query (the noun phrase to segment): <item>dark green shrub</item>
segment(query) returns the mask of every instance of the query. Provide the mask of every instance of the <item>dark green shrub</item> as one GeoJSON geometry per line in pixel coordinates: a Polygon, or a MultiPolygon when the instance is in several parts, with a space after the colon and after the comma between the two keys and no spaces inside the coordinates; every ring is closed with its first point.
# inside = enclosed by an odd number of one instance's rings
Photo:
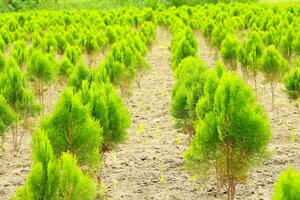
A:
{"type": "Polygon", "coordinates": [[[218,189],[224,186],[227,188],[228,199],[233,200],[236,192],[236,185],[246,180],[247,174],[252,167],[260,162],[265,154],[268,142],[270,139],[270,129],[267,116],[260,105],[258,105],[252,91],[241,79],[238,75],[225,73],[220,80],[214,96],[213,110],[208,110],[203,119],[198,122],[196,133],[191,145],[185,153],[186,166],[189,171],[193,174],[200,176],[208,175],[209,176],[214,175],[218,183],[218,189]]]}
{"type": "Polygon", "coordinates": [[[100,127],[98,122],[93,119],[90,115],[89,108],[81,103],[80,99],[77,95],[73,94],[72,88],[67,88],[62,94],[52,114],[46,117],[42,124],[42,129],[47,135],[49,139],[54,151],[56,155],[60,155],[64,152],[68,151],[76,155],[81,163],[92,164],[98,163],[99,155],[99,149],[102,143],[102,128],[100,127]]]}
{"type": "Polygon", "coordinates": [[[274,187],[274,191],[273,195],[272,200],[298,200],[300,196],[300,173],[293,168],[291,167],[287,168],[289,169],[283,171],[278,178],[276,182],[274,187]]]}

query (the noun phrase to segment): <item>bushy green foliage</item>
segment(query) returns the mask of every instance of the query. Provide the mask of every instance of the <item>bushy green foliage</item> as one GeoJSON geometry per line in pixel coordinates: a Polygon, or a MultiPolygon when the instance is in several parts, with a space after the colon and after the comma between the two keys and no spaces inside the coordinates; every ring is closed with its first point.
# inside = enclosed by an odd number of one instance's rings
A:
{"type": "Polygon", "coordinates": [[[32,141],[32,153],[33,165],[30,173],[26,179],[25,185],[17,190],[16,197],[12,198],[14,200],[28,200],[51,199],[58,199],[58,195],[60,174],[60,168],[58,163],[55,159],[53,152],[52,147],[46,135],[41,131],[36,131],[33,136],[32,141]]]}
{"type": "Polygon", "coordinates": [[[73,65],[77,64],[77,62],[81,59],[82,53],[80,47],[76,46],[68,46],[66,49],[66,54],[65,54],[68,59],[70,60],[73,65]]]}
{"type": "Polygon", "coordinates": [[[102,135],[102,129],[97,121],[93,119],[90,114],[88,106],[84,106],[81,102],[79,96],[73,93],[72,88],[67,88],[62,94],[55,108],[53,113],[45,118],[42,124],[42,129],[47,135],[49,139],[54,151],[56,155],[60,155],[64,152],[68,151],[76,155],[81,163],[92,164],[97,163],[99,155],[99,149],[101,146],[103,138],[102,135]]]}
{"type": "Polygon", "coordinates": [[[122,142],[126,139],[127,130],[130,126],[130,117],[129,113],[123,104],[121,99],[111,84],[107,83],[100,83],[98,84],[94,82],[89,86],[88,82],[84,81],[82,88],[79,92],[79,95],[84,105],[88,105],[90,109],[91,115],[98,121],[100,125],[103,129],[103,137],[102,152],[108,151],[115,147],[118,144],[122,142]]]}
{"type": "Polygon", "coordinates": [[[222,41],[220,50],[221,54],[222,57],[227,64],[229,68],[235,71],[237,70],[238,51],[239,43],[238,39],[234,36],[234,35],[231,34],[227,35],[223,41],[222,41]]]}
{"type": "Polygon", "coordinates": [[[86,65],[82,62],[79,62],[75,67],[75,68],[70,75],[68,82],[69,85],[73,87],[75,91],[78,91],[81,87],[83,79],[84,80],[88,80],[91,75],[90,71],[89,70],[86,65]]]}
{"type": "Polygon", "coordinates": [[[274,108],[274,101],[275,91],[277,83],[281,80],[284,75],[288,70],[288,65],[287,61],[283,58],[275,47],[276,46],[270,45],[266,50],[262,56],[259,62],[259,68],[262,73],[263,71],[267,83],[270,83],[271,87],[272,97],[272,108],[274,108]]]}
{"type": "Polygon", "coordinates": [[[280,42],[280,47],[281,51],[286,58],[289,59],[290,59],[291,56],[293,52],[293,44],[294,38],[295,36],[293,31],[291,27],[289,28],[288,28],[285,34],[285,35],[282,36],[280,42]]]}
{"type": "Polygon", "coordinates": [[[59,160],[56,159],[53,152],[52,147],[46,135],[42,131],[38,131],[33,135],[32,150],[33,165],[29,175],[28,175],[24,186],[18,189],[16,196],[11,199],[14,200],[22,200],[59,199],[77,200],[82,199],[91,200],[96,198],[96,186],[91,179],[83,174],[77,165],[77,161],[75,157],[68,153],[63,153],[59,160]]]}
{"type": "Polygon", "coordinates": [[[295,68],[285,76],[284,81],[285,90],[288,96],[288,97],[291,101],[295,101],[297,105],[300,103],[300,68],[298,67],[295,68]]]}
{"type": "Polygon", "coordinates": [[[172,90],[172,97],[171,110],[172,116],[177,119],[177,124],[178,128],[182,128],[184,132],[189,133],[187,134],[193,135],[194,131],[193,124],[196,116],[195,111],[196,104],[199,98],[203,97],[203,89],[206,78],[207,67],[204,62],[194,57],[188,57],[182,60],[175,72],[176,82],[172,90]]]}
{"type": "Polygon", "coordinates": [[[13,124],[13,123],[17,121],[17,115],[7,102],[5,98],[1,95],[0,96],[0,135],[1,139],[0,148],[3,148],[3,146],[5,139],[5,134],[8,129],[9,126],[13,124]]]}
{"type": "Polygon", "coordinates": [[[22,40],[18,40],[18,41],[14,43],[14,45],[11,55],[12,53],[13,58],[16,60],[17,64],[21,66],[25,65],[25,64],[27,60],[28,53],[26,49],[26,42],[22,40]]]}
{"type": "Polygon", "coordinates": [[[36,50],[32,52],[29,63],[27,69],[30,78],[34,81],[37,94],[40,98],[40,103],[43,104],[44,97],[44,93],[45,89],[43,85],[48,84],[52,81],[54,77],[54,73],[52,64],[49,59],[47,55],[38,50],[36,50]]]}
{"type": "Polygon", "coordinates": [[[6,64],[6,60],[3,54],[1,52],[0,54],[0,72],[2,72],[3,71],[6,64]]]}
{"type": "Polygon", "coordinates": [[[196,56],[197,52],[197,42],[194,36],[194,34],[192,30],[191,29],[188,29],[184,30],[177,36],[172,40],[172,55],[171,59],[172,65],[173,70],[175,70],[183,59],[190,56],[196,56]]]}
{"type": "MultiPolygon", "coordinates": [[[[234,199],[237,184],[245,181],[248,172],[254,164],[258,162],[264,157],[266,150],[266,146],[270,139],[270,129],[267,116],[260,105],[257,104],[252,91],[236,74],[225,73],[220,80],[213,99],[214,108],[205,114],[203,119],[199,121],[196,127],[196,134],[190,146],[185,154],[186,165],[190,172],[201,176],[202,172],[209,175],[214,174],[218,182],[218,186],[223,188],[226,184],[228,199],[234,199]]],[[[212,86],[206,88],[213,88],[216,82],[212,81],[212,86]]]]}
{"type": "Polygon", "coordinates": [[[58,67],[58,71],[59,75],[68,77],[70,74],[72,70],[73,66],[73,65],[70,60],[66,57],[64,57],[58,67]]]}
{"type": "Polygon", "coordinates": [[[251,32],[248,39],[245,43],[245,45],[246,46],[242,47],[244,52],[239,52],[242,54],[241,57],[243,56],[243,60],[245,63],[244,70],[246,73],[247,75],[250,71],[251,72],[255,82],[255,88],[257,87],[256,84],[257,75],[258,71],[258,61],[259,59],[262,55],[264,46],[262,41],[258,33],[254,31],[252,32],[251,32]]]}
{"type": "Polygon", "coordinates": [[[300,197],[300,173],[293,168],[291,167],[287,168],[289,169],[283,171],[278,178],[276,182],[274,187],[274,191],[272,199],[275,200],[298,200],[300,197]]]}

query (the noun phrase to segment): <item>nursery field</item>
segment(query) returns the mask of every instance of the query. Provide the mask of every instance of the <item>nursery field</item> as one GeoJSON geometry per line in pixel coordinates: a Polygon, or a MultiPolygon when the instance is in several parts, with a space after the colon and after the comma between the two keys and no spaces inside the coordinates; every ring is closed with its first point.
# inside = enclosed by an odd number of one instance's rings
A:
{"type": "Polygon", "coordinates": [[[0,200],[52,200],[133,199],[190,200],[195,199],[300,200],[300,4],[240,4],[205,4],[192,7],[187,6],[166,8],[162,5],[155,8],[137,8],[133,7],[103,10],[32,11],[1,14],[0,21],[0,200]]]}

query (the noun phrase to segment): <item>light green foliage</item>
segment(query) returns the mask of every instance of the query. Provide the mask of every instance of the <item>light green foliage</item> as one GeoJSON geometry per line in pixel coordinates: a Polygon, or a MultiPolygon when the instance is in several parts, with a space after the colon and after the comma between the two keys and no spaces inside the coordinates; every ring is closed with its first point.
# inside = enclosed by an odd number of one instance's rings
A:
{"type": "Polygon", "coordinates": [[[73,65],[70,60],[66,57],[64,57],[58,67],[58,71],[59,75],[68,77],[70,74],[72,70],[73,66],[73,65]]]}
{"type": "Polygon", "coordinates": [[[43,104],[44,93],[45,89],[43,85],[48,84],[53,80],[54,73],[52,64],[47,55],[43,54],[40,50],[36,50],[32,52],[30,59],[30,61],[27,68],[28,72],[30,78],[34,81],[37,94],[40,98],[40,103],[43,104]]]}
{"type": "Polygon", "coordinates": [[[17,190],[16,196],[11,198],[14,200],[36,200],[47,199],[56,200],[60,199],[69,200],[78,200],[84,199],[91,200],[96,198],[96,186],[91,179],[83,174],[77,165],[77,161],[75,157],[68,153],[63,153],[59,160],[56,159],[53,152],[52,147],[48,139],[46,134],[39,130],[40,131],[35,132],[33,137],[32,148],[33,165],[30,173],[26,179],[25,185],[17,190]]]}
{"type": "Polygon", "coordinates": [[[276,46],[270,45],[272,46],[268,46],[266,50],[262,56],[259,62],[259,68],[262,73],[263,71],[267,83],[270,83],[271,87],[272,97],[272,109],[274,106],[274,98],[277,82],[281,81],[282,77],[284,77],[285,72],[289,71],[288,70],[288,65],[287,61],[283,58],[275,47],[276,46]]]}
{"type": "Polygon", "coordinates": [[[89,32],[81,36],[82,37],[81,40],[81,44],[84,48],[87,53],[90,54],[91,54],[97,50],[98,46],[97,39],[94,33],[93,32],[89,32]]]}
{"type": "Polygon", "coordinates": [[[1,139],[0,148],[2,148],[5,140],[5,134],[9,127],[11,125],[15,122],[17,121],[17,115],[10,106],[2,95],[0,95],[0,135],[1,139]]]}
{"type": "Polygon", "coordinates": [[[251,32],[248,39],[245,44],[244,49],[244,57],[246,66],[246,70],[247,72],[251,72],[255,81],[255,89],[256,87],[256,79],[258,71],[258,61],[259,59],[262,55],[264,46],[262,41],[259,35],[256,31],[252,31],[254,32],[251,32]]]}
{"type": "Polygon", "coordinates": [[[6,60],[3,54],[0,52],[0,72],[2,72],[6,64],[6,60]]]}
{"type": "Polygon", "coordinates": [[[211,45],[216,46],[217,50],[220,50],[220,47],[222,42],[225,38],[227,34],[228,31],[220,24],[216,26],[215,26],[211,34],[211,45]]]}
{"type": "Polygon", "coordinates": [[[66,54],[65,54],[68,59],[70,60],[73,65],[77,64],[77,62],[81,59],[82,53],[80,47],[76,46],[68,46],[66,50],[66,54]]]}
{"type": "Polygon", "coordinates": [[[300,68],[298,67],[295,68],[285,76],[284,81],[285,90],[288,96],[288,97],[291,101],[295,101],[297,104],[300,103],[300,68]]]}
{"type": "Polygon", "coordinates": [[[228,35],[227,35],[223,41],[222,40],[220,51],[221,51],[221,55],[224,60],[227,64],[229,68],[235,71],[237,70],[237,66],[238,52],[239,42],[237,38],[234,35],[230,34],[228,35]]]}
{"type": "Polygon", "coordinates": [[[192,30],[191,29],[188,29],[184,30],[176,37],[172,40],[172,55],[171,59],[172,65],[173,70],[175,70],[183,59],[190,56],[196,56],[197,52],[197,42],[194,36],[194,34],[192,30]]]}
{"type": "Polygon", "coordinates": [[[298,55],[300,55],[300,35],[298,35],[294,38],[296,39],[293,41],[293,51],[298,55]]]}
{"type": "Polygon", "coordinates": [[[291,167],[287,168],[289,169],[283,171],[278,178],[276,182],[274,187],[274,191],[273,195],[272,200],[299,200],[300,198],[300,173],[293,168],[291,167]]]}
{"type": "Polygon", "coordinates": [[[11,53],[13,57],[16,61],[18,65],[22,66],[26,64],[28,53],[26,49],[26,45],[27,45],[25,41],[21,40],[18,40],[18,41],[14,43],[13,49],[11,53]]]}
{"type": "Polygon", "coordinates": [[[13,59],[9,59],[0,80],[1,84],[1,94],[6,98],[8,102],[15,111],[19,113],[23,113],[25,110],[30,111],[28,110],[32,110],[32,114],[35,113],[38,106],[35,101],[32,91],[28,89],[28,86],[27,86],[25,77],[16,63],[13,59]]]}
{"type": "Polygon", "coordinates": [[[75,67],[75,68],[70,75],[68,82],[69,85],[73,87],[75,91],[78,91],[80,89],[83,80],[88,80],[90,76],[91,78],[91,73],[90,71],[85,64],[81,61],[75,67]]]}
{"type": "Polygon", "coordinates": [[[79,92],[79,95],[83,103],[84,104],[89,106],[91,114],[98,121],[100,125],[103,129],[103,139],[102,152],[108,151],[115,147],[118,144],[122,142],[126,139],[127,130],[130,126],[130,117],[129,113],[126,108],[123,104],[122,99],[118,95],[112,85],[108,83],[103,83],[97,84],[94,82],[89,88],[88,82],[83,82],[82,88],[79,92]]]}
{"type": "Polygon", "coordinates": [[[97,163],[99,155],[99,149],[102,143],[102,130],[98,122],[91,117],[88,106],[84,106],[81,102],[79,97],[73,93],[72,88],[67,88],[62,94],[55,108],[53,113],[45,118],[42,124],[42,129],[47,135],[52,145],[54,151],[56,155],[60,155],[64,152],[68,151],[76,155],[81,163],[92,164],[97,163]]]}
{"type": "Polygon", "coordinates": [[[178,67],[175,71],[176,82],[172,90],[172,97],[171,110],[172,116],[177,119],[177,125],[179,128],[183,128],[183,131],[192,135],[194,134],[193,123],[196,117],[195,110],[196,104],[199,98],[203,97],[203,89],[206,78],[207,67],[204,62],[196,58],[192,57],[187,57],[180,63],[178,67]]]}
{"type": "Polygon", "coordinates": [[[76,158],[70,154],[66,153],[63,153],[60,161],[61,167],[62,173],[61,171],[62,176],[60,178],[60,192],[59,192],[62,199],[71,200],[91,200],[96,199],[96,184],[88,177],[83,174],[77,164],[76,158]]]}
{"type": "MultiPolygon", "coordinates": [[[[236,192],[236,185],[246,180],[247,174],[252,167],[256,164],[264,157],[266,150],[266,146],[270,139],[270,128],[267,116],[260,105],[258,105],[252,91],[241,79],[238,75],[225,73],[220,80],[214,96],[214,107],[205,114],[203,119],[198,121],[197,128],[195,137],[185,154],[186,165],[190,172],[201,176],[202,171],[209,175],[216,175],[219,188],[226,185],[228,198],[233,200],[236,192]]],[[[212,89],[215,85],[215,81],[212,82],[212,89]]]]}
{"type": "Polygon", "coordinates": [[[281,38],[280,43],[280,49],[284,56],[289,60],[293,52],[293,43],[295,35],[293,31],[292,27],[289,27],[286,32],[281,38]]]}
{"type": "Polygon", "coordinates": [[[4,40],[0,37],[0,48],[1,52],[5,52],[4,51],[6,47],[6,44],[4,40]]]}

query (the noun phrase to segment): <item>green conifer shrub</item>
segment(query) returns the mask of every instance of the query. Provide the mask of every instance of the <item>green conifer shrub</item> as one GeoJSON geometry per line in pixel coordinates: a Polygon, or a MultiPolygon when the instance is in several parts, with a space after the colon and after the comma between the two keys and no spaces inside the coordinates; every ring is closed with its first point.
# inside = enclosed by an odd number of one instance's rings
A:
{"type": "Polygon", "coordinates": [[[238,52],[239,42],[237,38],[234,35],[230,34],[228,35],[227,35],[223,41],[222,40],[220,51],[221,51],[221,55],[227,65],[231,70],[236,71],[237,69],[238,52]]]}
{"type": "Polygon", "coordinates": [[[203,89],[206,78],[206,72],[208,68],[205,63],[197,58],[193,57],[188,57],[182,60],[175,72],[176,82],[172,90],[172,95],[171,112],[172,116],[176,119],[176,126],[192,136],[193,136],[194,130],[193,124],[196,116],[195,110],[196,104],[199,98],[203,97],[203,89]]]}
{"type": "Polygon", "coordinates": [[[65,54],[68,59],[70,60],[73,65],[76,65],[79,60],[81,59],[82,55],[82,53],[80,47],[76,46],[68,46],[66,49],[66,50],[65,54]]]}
{"type": "Polygon", "coordinates": [[[171,59],[172,65],[173,70],[175,70],[183,59],[190,56],[196,56],[197,52],[197,42],[194,36],[194,34],[192,30],[191,29],[187,29],[177,36],[177,38],[172,41],[173,45],[172,50],[172,55],[171,59]]]}
{"type": "Polygon", "coordinates": [[[272,200],[299,200],[300,198],[300,173],[293,168],[291,167],[287,168],[289,169],[283,171],[278,178],[274,186],[274,188],[272,200]]]}
{"type": "Polygon", "coordinates": [[[288,64],[275,47],[276,46],[270,45],[266,50],[262,56],[259,62],[259,68],[262,73],[264,73],[265,78],[267,83],[270,83],[272,96],[272,109],[274,109],[275,93],[275,91],[277,84],[288,70],[288,64]]]}
{"type": "Polygon", "coordinates": [[[25,121],[17,121],[16,127],[12,128],[13,141],[14,149],[17,151],[20,147],[26,128],[19,134],[19,126],[21,125],[26,126],[28,117],[38,114],[41,109],[40,105],[35,100],[33,92],[29,90],[27,85],[27,81],[24,75],[13,59],[9,59],[6,66],[0,79],[0,93],[4,96],[8,103],[19,116],[22,120],[23,117],[25,121]]]}
{"type": "Polygon", "coordinates": [[[72,153],[78,157],[80,163],[85,164],[96,164],[99,158],[99,150],[101,146],[103,140],[102,133],[102,129],[100,126],[98,121],[94,120],[90,114],[88,106],[84,106],[81,102],[79,96],[73,93],[72,88],[67,88],[62,94],[55,108],[53,113],[45,118],[42,124],[42,129],[47,135],[49,139],[54,151],[56,155],[60,155],[64,152],[68,151],[72,153]]]}
{"type": "Polygon", "coordinates": [[[246,68],[247,68],[246,73],[251,72],[252,75],[254,80],[255,86],[255,90],[257,87],[257,83],[258,65],[258,61],[259,59],[262,55],[264,46],[262,41],[259,35],[256,31],[252,31],[249,35],[249,38],[246,40],[244,48],[245,64],[247,64],[246,68]]]}
{"type": "Polygon", "coordinates": [[[52,66],[50,61],[47,55],[38,50],[36,50],[32,52],[29,63],[27,69],[30,78],[34,81],[36,92],[39,98],[40,104],[44,105],[44,93],[46,90],[44,86],[46,85],[44,84],[48,84],[53,80],[54,76],[53,66],[52,66]]]}
{"type": "Polygon", "coordinates": [[[113,86],[109,83],[98,83],[93,82],[90,87],[88,82],[84,81],[81,90],[79,91],[79,95],[84,105],[88,105],[90,109],[92,116],[98,121],[100,125],[103,129],[103,137],[102,152],[108,151],[114,148],[118,144],[123,142],[126,138],[127,130],[130,126],[130,115],[127,109],[123,104],[122,99],[118,95],[113,86]]]}
{"type": "Polygon", "coordinates": [[[49,199],[82,200],[80,199],[89,200],[94,200],[96,197],[96,185],[90,178],[83,174],[79,167],[77,165],[77,160],[73,155],[64,152],[60,158],[61,159],[56,159],[51,145],[46,135],[40,130],[33,134],[32,151],[33,166],[30,173],[26,179],[25,185],[17,190],[16,196],[11,198],[13,200],[32,200],[49,199]]]}
{"type": "Polygon", "coordinates": [[[297,107],[300,113],[299,107],[300,101],[300,67],[295,67],[293,70],[288,73],[287,74],[284,79],[284,81],[285,91],[288,96],[289,100],[293,101],[295,102],[297,107]]]}
{"type": "Polygon", "coordinates": [[[280,44],[280,49],[283,54],[286,58],[288,60],[290,60],[291,57],[293,52],[293,43],[295,36],[295,35],[291,27],[287,29],[286,33],[283,33],[285,34],[281,37],[280,44]]]}
{"type": "Polygon", "coordinates": [[[26,49],[26,42],[22,40],[21,40],[14,42],[14,46],[13,49],[11,53],[13,57],[16,61],[18,65],[22,67],[23,66],[26,64],[27,60],[28,53],[26,49]]]}
{"type": "Polygon", "coordinates": [[[69,86],[72,86],[75,91],[77,91],[81,88],[83,79],[84,80],[88,80],[91,76],[91,72],[90,71],[83,61],[80,61],[75,67],[73,71],[71,73],[69,77],[68,82],[69,86]]]}
{"type": "Polygon", "coordinates": [[[186,167],[191,173],[200,176],[205,174],[209,176],[213,174],[218,182],[218,188],[225,186],[227,190],[228,199],[233,200],[236,193],[236,185],[246,180],[247,174],[252,167],[263,159],[266,152],[267,145],[270,139],[270,128],[267,116],[260,105],[257,104],[255,97],[252,91],[237,74],[225,73],[220,80],[214,96],[213,105],[213,110],[209,109],[202,120],[198,121],[196,128],[196,134],[191,145],[185,153],[186,167]]]}
{"type": "Polygon", "coordinates": [[[8,130],[9,126],[10,126],[15,122],[17,121],[17,115],[7,102],[5,98],[1,95],[0,96],[0,135],[1,139],[0,148],[1,149],[3,150],[4,147],[3,147],[5,140],[6,133],[8,130]]]}
{"type": "Polygon", "coordinates": [[[58,67],[58,74],[62,76],[67,77],[69,76],[73,68],[73,65],[71,61],[65,56],[64,57],[60,63],[58,67]]]}
{"type": "Polygon", "coordinates": [[[0,52],[0,72],[2,72],[3,71],[6,64],[6,60],[3,54],[0,52]]]}

